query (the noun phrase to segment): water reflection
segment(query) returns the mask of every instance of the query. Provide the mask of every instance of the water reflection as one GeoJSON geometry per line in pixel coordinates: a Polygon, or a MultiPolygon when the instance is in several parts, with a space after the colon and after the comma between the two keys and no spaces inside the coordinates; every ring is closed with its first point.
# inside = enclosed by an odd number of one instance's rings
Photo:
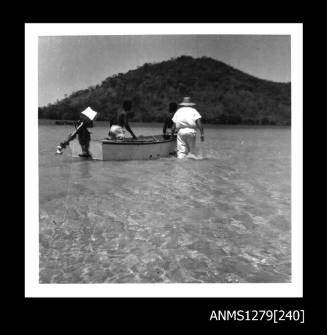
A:
{"type": "MultiPolygon", "coordinates": [[[[152,161],[108,162],[71,159],[69,150],[61,157],[53,155],[53,143],[58,143],[58,136],[67,134],[67,129],[48,127],[40,130],[40,281],[44,283],[177,282],[288,282],[290,278],[290,132],[276,130],[266,133],[243,130],[208,130],[202,160],[168,158],[152,161]],[[239,143],[244,140],[241,150],[239,143]]],[[[138,128],[137,134],[154,134],[161,130],[149,128],[146,132],[138,128]]],[[[103,136],[103,129],[94,129],[94,135],[103,136]]]]}
{"type": "Polygon", "coordinates": [[[171,168],[171,177],[173,181],[172,186],[174,190],[175,194],[182,196],[186,196],[190,194],[191,190],[192,180],[193,178],[191,172],[190,167],[186,161],[184,160],[177,160],[177,158],[171,168]]]}
{"type": "Polygon", "coordinates": [[[77,173],[78,173],[77,177],[84,179],[88,179],[93,177],[92,172],[92,164],[95,163],[90,160],[83,160],[85,161],[81,161],[76,164],[77,169],[77,173]]]}

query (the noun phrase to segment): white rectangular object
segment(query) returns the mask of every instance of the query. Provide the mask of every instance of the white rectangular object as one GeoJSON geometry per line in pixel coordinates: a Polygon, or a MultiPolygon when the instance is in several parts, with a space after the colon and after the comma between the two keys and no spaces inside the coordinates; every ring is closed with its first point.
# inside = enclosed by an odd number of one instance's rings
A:
{"type": "Polygon", "coordinates": [[[80,113],[82,114],[89,118],[92,122],[93,121],[97,114],[97,112],[96,112],[89,107],[82,112],[80,113]]]}

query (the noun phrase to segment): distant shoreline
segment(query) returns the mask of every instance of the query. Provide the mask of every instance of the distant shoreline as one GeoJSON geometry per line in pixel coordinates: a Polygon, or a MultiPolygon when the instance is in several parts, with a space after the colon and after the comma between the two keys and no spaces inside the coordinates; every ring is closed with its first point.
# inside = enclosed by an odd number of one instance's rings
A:
{"type": "MultiPolygon", "coordinates": [[[[264,129],[273,128],[291,128],[291,125],[263,125],[237,124],[220,124],[204,123],[204,128],[266,128],[264,129]]],[[[57,125],[56,123],[57,121],[62,122],[66,122],[68,123],[63,125],[67,126],[73,127],[73,120],[63,120],[43,119],[38,119],[38,125],[57,125]]],[[[154,127],[163,128],[163,122],[130,122],[131,126],[136,128],[141,127],[154,127]]],[[[99,126],[100,127],[109,127],[109,121],[95,121],[94,124],[95,127],[99,126]]]]}

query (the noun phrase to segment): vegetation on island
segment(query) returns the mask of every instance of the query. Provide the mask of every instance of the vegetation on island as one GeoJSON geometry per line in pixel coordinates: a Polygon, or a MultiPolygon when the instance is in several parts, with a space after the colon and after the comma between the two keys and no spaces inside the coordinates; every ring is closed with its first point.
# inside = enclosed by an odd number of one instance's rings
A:
{"type": "Polygon", "coordinates": [[[278,83],[257,78],[234,68],[222,62],[207,57],[195,58],[188,56],[182,56],[177,58],[158,63],[146,64],[124,74],[120,73],[107,78],[100,84],[73,93],[63,99],[39,108],[38,113],[39,118],[61,120],[76,120],[81,112],[89,106],[98,112],[98,120],[108,121],[127,98],[133,102],[133,122],[162,122],[168,109],[169,102],[181,102],[184,96],[190,96],[201,114],[205,123],[220,124],[256,124],[291,125],[291,83],[278,83]]]}

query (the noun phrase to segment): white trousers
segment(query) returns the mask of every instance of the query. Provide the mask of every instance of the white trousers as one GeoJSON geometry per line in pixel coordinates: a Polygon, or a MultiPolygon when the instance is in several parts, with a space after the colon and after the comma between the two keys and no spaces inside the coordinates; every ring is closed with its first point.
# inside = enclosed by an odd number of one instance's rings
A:
{"type": "Polygon", "coordinates": [[[191,153],[195,155],[197,154],[196,149],[196,133],[195,129],[191,128],[183,128],[178,131],[177,136],[177,157],[180,158],[184,158],[187,154],[191,153]]]}

